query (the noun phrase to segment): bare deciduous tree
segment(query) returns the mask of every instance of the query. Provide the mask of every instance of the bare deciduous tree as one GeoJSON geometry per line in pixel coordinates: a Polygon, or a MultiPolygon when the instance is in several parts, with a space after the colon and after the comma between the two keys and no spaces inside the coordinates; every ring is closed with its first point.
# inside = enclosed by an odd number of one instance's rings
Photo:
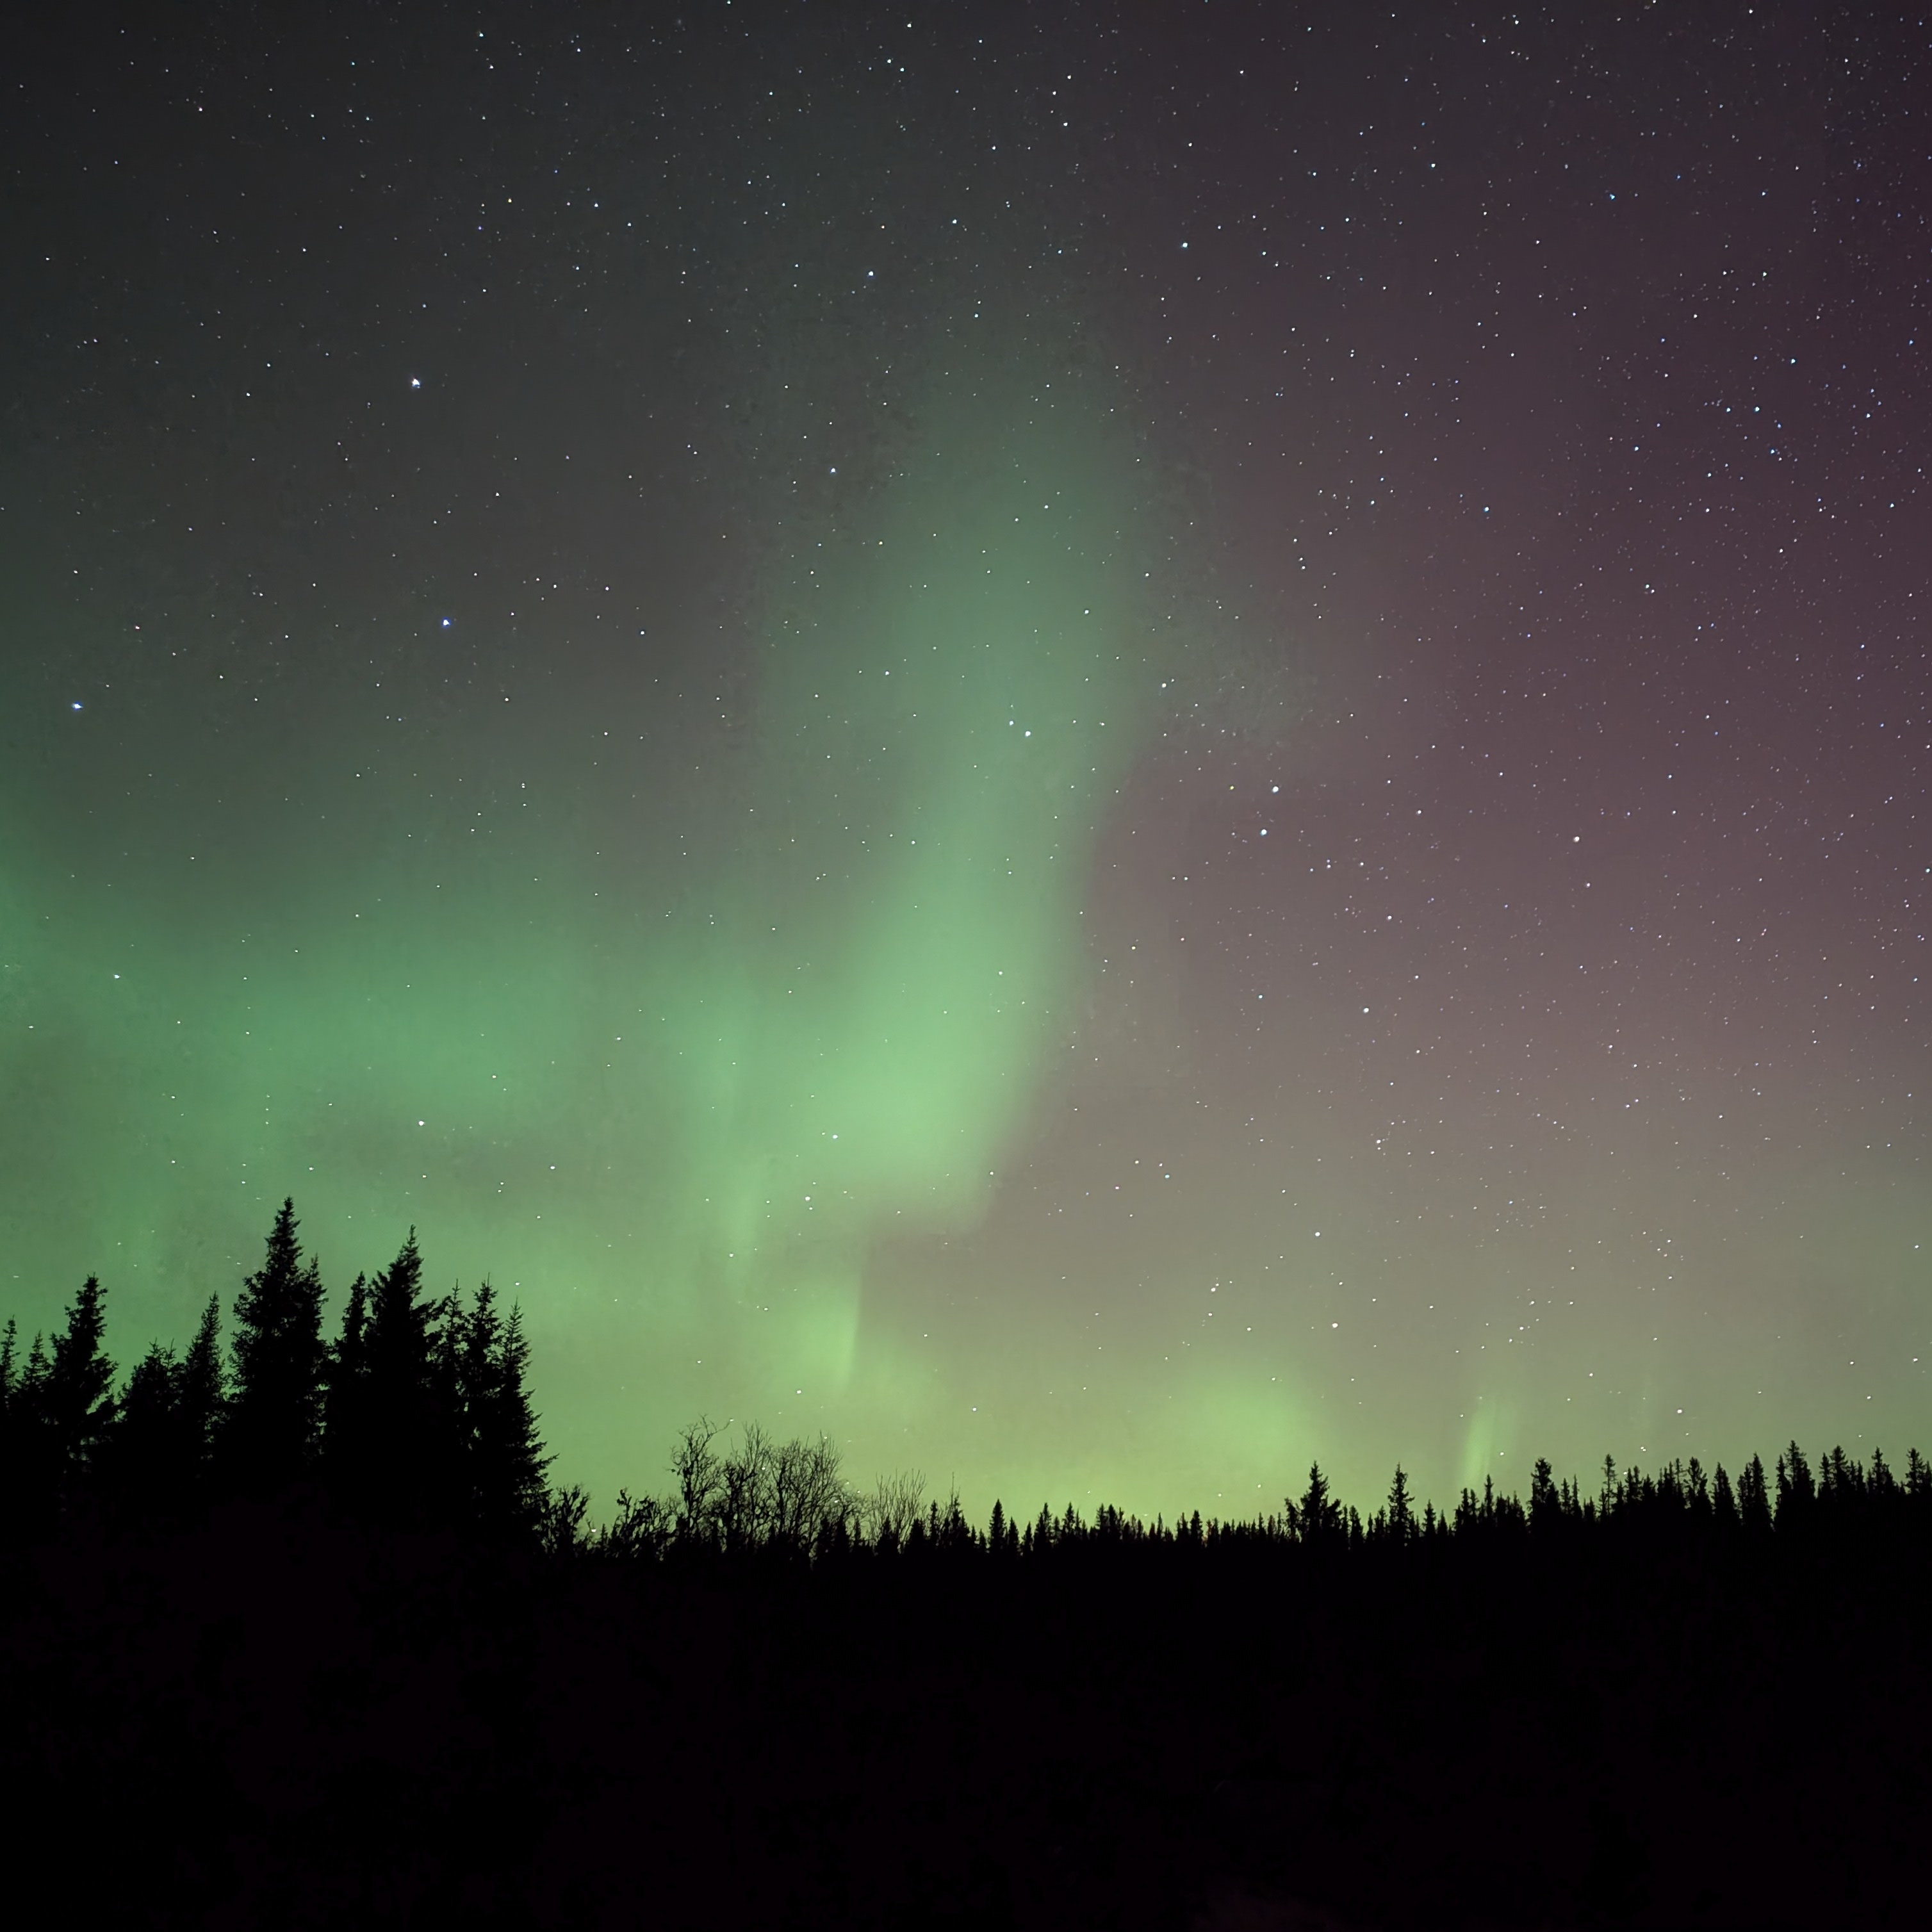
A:
{"type": "Polygon", "coordinates": [[[598,1534],[591,1546],[598,1555],[629,1559],[654,1559],[661,1556],[677,1532],[677,1505],[650,1495],[633,1499],[626,1490],[619,1490],[614,1520],[598,1534]]]}
{"type": "Polygon", "coordinates": [[[872,1496],[866,1500],[863,1511],[867,1532],[875,1543],[902,1545],[915,1524],[921,1520],[925,1508],[925,1479],[922,1472],[912,1469],[877,1478],[872,1496]]]}
{"type": "Polygon", "coordinates": [[[714,1540],[722,1479],[719,1459],[711,1446],[718,1431],[702,1415],[682,1431],[670,1466],[677,1484],[675,1530],[680,1540],[708,1542],[714,1540]]]}
{"type": "Polygon", "coordinates": [[[728,1550],[755,1547],[766,1540],[778,1451],[770,1438],[758,1424],[746,1424],[740,1448],[724,1457],[721,1466],[721,1492],[718,1511],[724,1545],[728,1550]]]}

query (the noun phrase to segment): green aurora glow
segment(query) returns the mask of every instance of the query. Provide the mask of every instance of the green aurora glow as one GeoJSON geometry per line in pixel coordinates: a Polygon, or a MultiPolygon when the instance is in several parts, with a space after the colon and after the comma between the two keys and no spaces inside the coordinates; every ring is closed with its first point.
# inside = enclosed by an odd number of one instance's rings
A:
{"type": "MultiPolygon", "coordinates": [[[[232,980],[206,970],[206,909],[182,904],[150,874],[96,895],[16,860],[7,940],[10,1093],[4,1160],[64,1210],[41,1220],[34,1264],[54,1271],[90,1227],[117,1224],[118,1322],[179,1326],[207,1269],[239,1266],[266,1203],[291,1185],[332,1276],[376,1262],[406,1221],[462,1275],[491,1268],[527,1297],[560,1445],[604,1484],[652,1463],[670,1426],[692,1408],[838,1424],[862,1442],[913,1428],[933,1397],[932,1367],[865,1317],[867,1276],[882,1243],[964,1232],[982,1216],[1090,980],[1082,908],[1100,829],[1158,710],[1163,658],[1150,602],[1132,437],[1058,365],[954,382],[920,402],[924,444],[867,500],[857,525],[768,560],[757,596],[743,718],[722,721],[728,753],[682,801],[692,830],[596,869],[619,831],[562,854],[514,824],[489,847],[462,822],[471,793],[446,772],[447,806],[397,838],[349,815],[354,854],[314,848],[302,874],[254,870],[262,916],[232,932],[232,980]]],[[[590,766],[550,776],[553,819],[608,808],[590,766]]]]}
{"type": "Polygon", "coordinates": [[[746,6],[666,16],[530,15],[468,40],[373,13],[128,24],[126,62],[49,77],[0,130],[15,170],[0,361],[0,1310],[40,1326],[98,1270],[122,1363],[236,1289],[288,1192],[334,1298],[418,1226],[433,1283],[491,1279],[525,1304],[556,1472],[598,1497],[658,1482],[672,1432],[696,1411],[835,1437],[856,1476],[914,1465],[972,1505],[1267,1508],[1322,1462],[1364,1504],[1401,1459],[1424,1493],[1670,1456],[1924,1443],[1932,1345],[1925,1012],[1925,521],[1912,407],[1925,372],[1896,296],[1922,278],[1888,188],[1918,152],[1907,86],[1877,71],[1854,140],[1790,61],[1610,23],[1570,66],[1433,10],[1240,12],[1182,38],[1162,18],[746,6]],[[1702,103],[1749,101],[1742,59],[1804,162],[1784,170],[1702,103]],[[1551,117],[1552,74],[1602,115],[1551,117]]]}

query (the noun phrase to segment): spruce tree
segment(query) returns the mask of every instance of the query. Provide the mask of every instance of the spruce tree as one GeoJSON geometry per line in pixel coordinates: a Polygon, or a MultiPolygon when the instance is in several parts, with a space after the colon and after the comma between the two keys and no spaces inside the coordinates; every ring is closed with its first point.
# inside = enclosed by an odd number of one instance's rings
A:
{"type": "Polygon", "coordinates": [[[1694,1456],[1688,1462],[1687,1498],[1688,1507],[1692,1516],[1701,1523],[1708,1522],[1713,1508],[1710,1486],[1710,1480],[1698,1459],[1694,1456]]]}
{"type": "Polygon", "coordinates": [[[1748,1533],[1768,1532],[1772,1526],[1766,1477],[1760,1456],[1754,1454],[1741,1474],[1738,1486],[1738,1507],[1741,1526],[1748,1533]]]}
{"type": "Polygon", "coordinates": [[[1778,1460],[1776,1466],[1776,1526],[1781,1530],[1790,1532],[1809,1520],[1816,1496],[1814,1474],[1803,1452],[1794,1439],[1778,1460]]]}
{"type": "Polygon", "coordinates": [[[1324,1544],[1336,1536],[1344,1527],[1341,1504],[1331,1497],[1329,1483],[1316,1464],[1311,1463],[1308,1486],[1298,1505],[1291,1498],[1286,1505],[1290,1526],[1301,1542],[1311,1544],[1324,1544]]]}
{"type": "Polygon", "coordinates": [[[179,1478],[186,1497],[200,1497],[208,1487],[218,1430],[222,1420],[226,1390],[220,1346],[220,1306],[218,1296],[211,1294],[192,1341],[176,1372],[176,1388],[181,1458],[179,1478]]]}
{"type": "Polygon", "coordinates": [[[322,1286],[315,1263],[304,1263],[292,1200],[285,1200],[268,1237],[264,1265],[246,1280],[236,1304],[232,1395],[225,1416],[224,1449],[232,1478],[241,1486],[257,1494],[274,1494],[301,1480],[312,1471],[319,1445],[324,1351],[321,1336],[322,1286]]]}
{"type": "MultiPolygon", "coordinates": [[[[1396,1466],[1388,1496],[1387,1528],[1389,1534],[1399,1543],[1406,1544],[1414,1536],[1416,1528],[1411,1489],[1405,1472],[1399,1462],[1396,1466]]],[[[1540,1466],[1547,1472],[1547,1464],[1540,1466]]]]}
{"type": "Polygon", "coordinates": [[[98,1456],[116,1412],[112,1391],[116,1366],[102,1348],[104,1327],[104,1296],[98,1277],[89,1276],[69,1309],[64,1329],[56,1335],[40,1384],[39,1402],[52,1462],[52,1473],[62,1502],[71,1505],[98,1456]]]}
{"type": "Polygon", "coordinates": [[[1715,1467],[1712,1484],[1712,1511],[1714,1522],[1719,1530],[1727,1532],[1737,1528],[1738,1517],[1737,1505],[1729,1475],[1721,1462],[1715,1467]]]}
{"type": "Polygon", "coordinates": [[[109,1456],[111,1488],[119,1505],[139,1519],[163,1514],[175,1497],[181,1456],[178,1378],[179,1367],[171,1348],[156,1340],[133,1371],[120,1398],[109,1456]]]}
{"type": "Polygon", "coordinates": [[[1560,1496],[1550,1463],[1546,1458],[1538,1458],[1532,1466],[1528,1516],[1532,1528],[1544,1534],[1555,1528],[1561,1516],[1560,1496]]]}
{"type": "Polygon", "coordinates": [[[20,1368],[18,1360],[18,1328],[16,1320],[10,1316],[0,1334],[0,1480],[14,1468],[26,1420],[20,1368]]]}
{"type": "Polygon", "coordinates": [[[442,1307],[422,1298],[421,1256],[412,1228],[393,1264],[377,1274],[371,1288],[364,1337],[368,1426],[358,1478],[364,1494],[386,1514],[416,1517],[447,1500],[440,1492],[447,1472],[446,1445],[436,1440],[436,1394],[433,1374],[440,1338],[436,1322],[442,1307]]]}
{"type": "Polygon", "coordinates": [[[367,1500],[364,1492],[369,1463],[368,1281],[359,1272],[350,1287],[340,1335],[330,1349],[325,1391],[322,1460],[327,1478],[338,1493],[352,1506],[367,1500]]]}
{"type": "Polygon", "coordinates": [[[34,1334],[23,1364],[17,1361],[17,1328],[10,1320],[0,1353],[0,1396],[5,1406],[0,1414],[0,1533],[8,1544],[50,1527],[57,1509],[56,1482],[45,1406],[46,1386],[50,1366],[41,1335],[34,1334]]]}
{"type": "Polygon", "coordinates": [[[521,1310],[513,1304],[507,1318],[497,1316],[495,1291],[485,1280],[465,1322],[458,1369],[470,1507],[478,1524],[493,1533],[522,1534],[533,1532],[541,1520],[547,1498],[544,1475],[548,1465],[526,1383],[529,1348],[522,1331],[521,1310]]]}

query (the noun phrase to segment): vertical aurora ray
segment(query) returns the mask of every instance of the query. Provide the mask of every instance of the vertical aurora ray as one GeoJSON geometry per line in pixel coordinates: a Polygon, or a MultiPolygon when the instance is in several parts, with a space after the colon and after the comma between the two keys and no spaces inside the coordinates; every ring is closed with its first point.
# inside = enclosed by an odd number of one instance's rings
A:
{"type": "Polygon", "coordinates": [[[749,795],[730,805],[737,826],[692,944],[645,964],[658,1033],[652,1081],[688,1130],[658,1214],[670,1232],[670,1298],[707,1328],[726,1308],[742,1346],[780,1379],[846,1387],[860,1353],[866,1258],[880,1235],[969,1225],[1026,1116],[1046,1054],[1083,973],[1081,902],[1101,814],[1136,748],[1156,674],[1136,574],[1126,437],[1073,397],[1054,405],[1010,376],[923,410],[920,444],[847,533],[806,545],[774,568],[758,649],[749,795]]]}

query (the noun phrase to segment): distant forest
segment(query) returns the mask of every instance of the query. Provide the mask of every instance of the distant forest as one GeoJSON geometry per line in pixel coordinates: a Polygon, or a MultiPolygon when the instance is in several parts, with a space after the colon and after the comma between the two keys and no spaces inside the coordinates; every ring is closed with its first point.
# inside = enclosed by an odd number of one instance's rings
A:
{"type": "Polygon", "coordinates": [[[984,1530],[967,1521],[957,1498],[928,1499],[916,1473],[882,1478],[863,1493],[849,1483],[828,1440],[776,1442],[754,1423],[734,1445],[703,1418],[685,1428],[674,1447],[669,1493],[617,1496],[614,1517],[592,1529],[583,1490],[546,1485],[549,1462],[531,1404],[520,1310],[502,1310],[487,1281],[472,1297],[427,1295],[414,1229],[388,1268],[351,1283],[336,1339],[324,1339],[322,1285],[289,1199],[275,1216],[262,1264],[239,1288],[225,1350],[219,1296],[212,1296],[184,1352],[154,1342],[117,1388],[99,1279],[86,1279],[58,1332],[22,1347],[14,1320],[0,1331],[0,1490],[10,1537],[44,1535],[75,1520],[166,1524],[222,1499],[304,1496],[379,1524],[445,1526],[563,1556],[662,1559],[674,1554],[781,1552],[813,1562],[854,1552],[974,1551],[1022,1558],[1083,1540],[1128,1546],[1288,1546],[1336,1552],[1615,1533],[1714,1538],[1924,1533],[1932,1528],[1932,1468],[1915,1447],[1898,1472],[1878,1448],[1863,1462],[1837,1446],[1813,1462],[1794,1440],[1766,1468],[1754,1454],[1736,1478],[1692,1456],[1647,1472],[1604,1459],[1594,1495],[1537,1460],[1527,1498],[1464,1488],[1450,1510],[1417,1501],[1399,1464],[1384,1501],[1367,1516],[1335,1497],[1318,1463],[1280,1510],[1244,1520],[1143,1520],[1103,1504],[1088,1522],[1071,1504],[1022,1522],[996,1502],[984,1530]]]}
{"type": "Polygon", "coordinates": [[[582,1491],[550,1484],[520,1313],[493,1293],[429,1294],[413,1232],[388,1269],[352,1283],[334,1336],[289,1202],[227,1312],[212,1299],[185,1350],[154,1345],[124,1376],[107,1352],[104,1290],[88,1278],[54,1334],[0,1344],[0,1770],[16,1856],[10,1894],[68,1917],[152,1927],[1146,1928],[1214,1932],[1463,1927],[1918,1925],[1932,1881],[1932,1474],[1924,1458],[1784,1450],[1730,1472],[1692,1460],[1642,1472],[1605,1463],[1590,1492],[1538,1462],[1526,1497],[1465,1490],[1447,1510],[1415,1498],[1402,1468],[1366,1515],[1336,1498],[1318,1466],[1278,1509],[1246,1520],[1142,1520],[1110,1507],[973,1521],[909,1474],[853,1486],[830,1444],[689,1424],[671,1445],[668,1484],[592,1522],[582,1491]]]}

